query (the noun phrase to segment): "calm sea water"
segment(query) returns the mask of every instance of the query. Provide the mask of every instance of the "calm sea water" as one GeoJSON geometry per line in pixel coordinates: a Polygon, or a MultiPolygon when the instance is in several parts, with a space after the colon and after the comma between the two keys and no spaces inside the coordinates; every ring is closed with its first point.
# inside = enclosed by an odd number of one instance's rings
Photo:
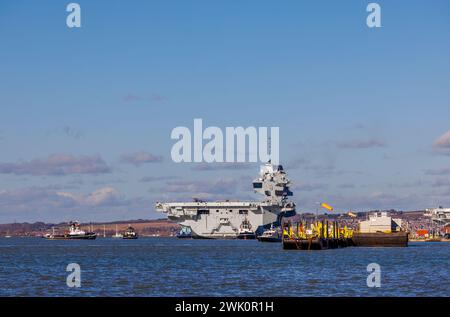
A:
{"type": "Polygon", "coordinates": [[[408,248],[350,248],[321,251],[283,251],[280,244],[262,243],[255,241],[223,240],[183,240],[172,238],[141,238],[137,240],[125,240],[102,238],[91,241],[51,241],[38,238],[0,238],[0,296],[450,296],[450,243],[411,243],[408,248]],[[66,284],[66,266],[70,263],[78,263],[81,267],[81,288],[69,288],[66,284]],[[366,282],[368,274],[366,270],[368,264],[375,262],[381,266],[381,288],[368,288],[366,282]]]}

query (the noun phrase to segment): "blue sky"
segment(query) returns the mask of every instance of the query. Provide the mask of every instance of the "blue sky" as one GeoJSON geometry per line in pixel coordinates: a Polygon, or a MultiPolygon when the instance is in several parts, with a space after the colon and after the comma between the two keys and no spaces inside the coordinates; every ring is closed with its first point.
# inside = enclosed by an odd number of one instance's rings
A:
{"type": "Polygon", "coordinates": [[[446,1],[378,1],[382,9],[382,28],[371,29],[366,26],[366,1],[78,1],[82,11],[82,29],[68,29],[65,23],[67,1],[3,1],[0,6],[0,222],[23,221],[60,221],[74,219],[93,221],[162,217],[153,210],[154,201],[190,199],[197,196],[209,199],[252,198],[251,182],[258,168],[252,163],[235,169],[221,166],[206,169],[201,165],[172,163],[170,131],[177,126],[193,127],[193,118],[202,118],[205,126],[280,126],[280,156],[294,185],[294,199],[300,212],[315,210],[317,201],[326,201],[339,211],[390,208],[409,210],[450,204],[450,113],[450,3],[446,1]]]}

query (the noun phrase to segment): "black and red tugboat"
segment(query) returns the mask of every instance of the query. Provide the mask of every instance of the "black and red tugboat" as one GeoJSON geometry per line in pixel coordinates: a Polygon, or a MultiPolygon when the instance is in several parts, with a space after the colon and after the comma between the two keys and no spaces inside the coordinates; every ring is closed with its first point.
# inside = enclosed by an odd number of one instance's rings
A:
{"type": "Polygon", "coordinates": [[[47,234],[43,236],[43,238],[51,240],[90,240],[96,239],[97,234],[96,233],[91,231],[87,232],[81,229],[80,226],[79,222],[75,221],[69,223],[69,232],[68,232],[61,234],[55,234],[54,230],[50,233],[47,234]]]}
{"type": "Polygon", "coordinates": [[[138,237],[138,235],[135,230],[130,224],[123,234],[122,239],[137,239],[138,237]]]}
{"type": "Polygon", "coordinates": [[[240,227],[240,228],[239,232],[236,238],[245,240],[256,239],[256,235],[254,231],[252,229],[250,222],[246,219],[245,218],[240,227]]]}

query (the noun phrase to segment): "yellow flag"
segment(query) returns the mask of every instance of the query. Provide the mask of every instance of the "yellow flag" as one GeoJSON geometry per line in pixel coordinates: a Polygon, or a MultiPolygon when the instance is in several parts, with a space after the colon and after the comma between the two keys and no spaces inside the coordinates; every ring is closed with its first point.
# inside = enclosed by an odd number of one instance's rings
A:
{"type": "Polygon", "coordinates": [[[329,205],[325,203],[322,203],[321,206],[326,209],[332,211],[333,211],[333,208],[329,205]]]}

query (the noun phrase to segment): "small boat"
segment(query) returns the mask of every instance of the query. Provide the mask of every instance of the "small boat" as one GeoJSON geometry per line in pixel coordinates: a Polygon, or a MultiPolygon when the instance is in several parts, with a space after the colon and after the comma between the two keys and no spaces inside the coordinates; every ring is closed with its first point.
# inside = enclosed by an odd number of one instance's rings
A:
{"type": "Polygon", "coordinates": [[[138,237],[138,236],[134,228],[129,225],[127,229],[124,233],[122,238],[125,239],[137,239],[138,237]]]}
{"type": "Polygon", "coordinates": [[[49,233],[43,236],[43,238],[53,240],[70,240],[74,239],[81,240],[86,240],[84,239],[91,240],[96,239],[97,234],[95,232],[89,231],[91,232],[86,232],[80,229],[80,224],[76,221],[69,223],[69,231],[68,233],[60,234],[55,234],[54,228],[52,228],[52,232],[51,234],[49,233]]]}
{"type": "Polygon", "coordinates": [[[178,234],[176,236],[177,238],[182,239],[189,239],[193,238],[192,235],[192,233],[189,227],[182,227],[182,228],[178,234]]]}
{"type": "Polygon", "coordinates": [[[252,228],[250,223],[246,218],[242,223],[238,234],[236,238],[239,239],[247,240],[252,239],[256,239],[256,233],[250,229],[252,228]]]}
{"type": "Polygon", "coordinates": [[[261,235],[257,237],[258,241],[263,242],[281,242],[282,240],[281,234],[271,226],[271,228],[267,230],[264,231],[261,235]]]}
{"type": "Polygon", "coordinates": [[[123,238],[123,235],[119,233],[118,232],[118,228],[116,224],[116,233],[111,237],[114,238],[123,238]]]}

